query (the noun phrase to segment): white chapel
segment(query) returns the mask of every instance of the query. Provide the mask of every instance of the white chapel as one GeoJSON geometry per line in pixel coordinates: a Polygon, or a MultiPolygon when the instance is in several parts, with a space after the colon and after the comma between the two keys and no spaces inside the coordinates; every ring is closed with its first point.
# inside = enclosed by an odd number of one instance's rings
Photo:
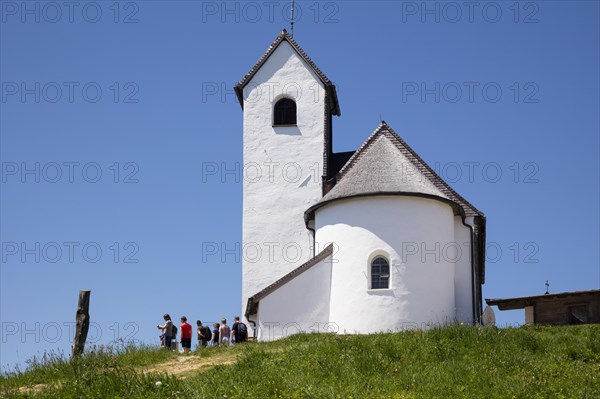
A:
{"type": "Polygon", "coordinates": [[[333,153],[332,117],[341,115],[335,85],[326,77],[289,34],[284,29],[234,89],[243,109],[243,155],[245,168],[251,165],[263,171],[278,171],[258,179],[243,179],[243,246],[242,307],[246,322],[259,340],[272,340],[299,332],[336,332],[340,334],[362,334],[409,329],[423,329],[451,323],[480,323],[482,311],[481,289],[485,271],[485,216],[446,183],[383,121],[355,152],[333,153]]]}

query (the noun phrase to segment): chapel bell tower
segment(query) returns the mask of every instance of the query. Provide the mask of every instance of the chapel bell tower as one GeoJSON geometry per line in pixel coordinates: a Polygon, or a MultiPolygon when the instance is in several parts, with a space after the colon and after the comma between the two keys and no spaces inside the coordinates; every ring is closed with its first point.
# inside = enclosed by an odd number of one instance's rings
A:
{"type": "Polygon", "coordinates": [[[243,109],[243,175],[242,314],[248,298],[311,258],[314,253],[314,233],[305,226],[304,212],[323,197],[331,172],[327,169],[332,155],[331,129],[332,115],[340,115],[335,86],[318,68],[284,29],[234,89],[243,109]]]}

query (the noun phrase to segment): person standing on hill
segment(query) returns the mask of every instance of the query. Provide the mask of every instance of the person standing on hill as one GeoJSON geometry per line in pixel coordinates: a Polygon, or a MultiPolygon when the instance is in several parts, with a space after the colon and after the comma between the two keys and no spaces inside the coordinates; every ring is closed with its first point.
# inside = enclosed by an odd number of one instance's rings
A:
{"type": "Polygon", "coordinates": [[[226,318],[222,318],[221,323],[221,325],[219,329],[219,340],[220,344],[229,345],[230,341],[231,330],[229,326],[228,327],[226,318]]]}
{"type": "Polygon", "coordinates": [[[214,323],[213,327],[214,327],[212,334],[212,338],[209,345],[215,347],[219,345],[219,323],[214,323]]]}
{"type": "Polygon", "coordinates": [[[164,347],[169,350],[171,350],[171,343],[173,335],[173,324],[171,320],[171,318],[169,314],[164,314],[163,319],[165,320],[165,324],[161,326],[157,324],[157,328],[164,332],[164,347]]]}
{"type": "Polygon", "coordinates": [[[187,321],[186,316],[181,316],[181,323],[180,327],[181,331],[181,344],[184,352],[191,352],[192,331],[192,327],[187,321]]]}
{"type": "Polygon", "coordinates": [[[198,345],[199,347],[203,346],[207,346],[211,340],[211,338],[212,334],[209,326],[203,326],[201,321],[197,319],[197,331],[198,345]]]}
{"type": "Polygon", "coordinates": [[[231,337],[233,342],[237,344],[237,343],[241,343],[247,341],[247,329],[246,325],[242,322],[240,322],[239,316],[234,316],[234,322],[231,328],[231,337]]]}

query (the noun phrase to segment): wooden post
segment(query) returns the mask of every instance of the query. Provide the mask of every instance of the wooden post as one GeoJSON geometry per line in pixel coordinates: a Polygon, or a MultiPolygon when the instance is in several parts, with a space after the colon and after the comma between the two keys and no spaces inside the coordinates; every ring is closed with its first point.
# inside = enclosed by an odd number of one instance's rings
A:
{"type": "Polygon", "coordinates": [[[84,347],[88,332],[89,326],[89,305],[91,290],[83,290],[79,292],[78,306],[76,313],[76,330],[72,350],[72,356],[78,356],[82,354],[84,350],[84,347]]]}

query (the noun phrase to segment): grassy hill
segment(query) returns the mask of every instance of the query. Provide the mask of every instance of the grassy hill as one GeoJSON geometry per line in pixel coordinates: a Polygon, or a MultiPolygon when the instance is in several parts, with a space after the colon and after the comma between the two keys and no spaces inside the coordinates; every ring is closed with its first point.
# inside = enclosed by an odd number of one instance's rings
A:
{"type": "Polygon", "coordinates": [[[82,358],[69,361],[59,356],[31,360],[29,370],[5,373],[0,378],[2,397],[78,398],[392,398],[600,398],[600,326],[548,327],[527,327],[504,329],[455,326],[431,330],[361,336],[297,335],[272,343],[250,343],[227,348],[209,348],[186,355],[172,353],[155,348],[126,346],[92,351],[82,358]]]}

